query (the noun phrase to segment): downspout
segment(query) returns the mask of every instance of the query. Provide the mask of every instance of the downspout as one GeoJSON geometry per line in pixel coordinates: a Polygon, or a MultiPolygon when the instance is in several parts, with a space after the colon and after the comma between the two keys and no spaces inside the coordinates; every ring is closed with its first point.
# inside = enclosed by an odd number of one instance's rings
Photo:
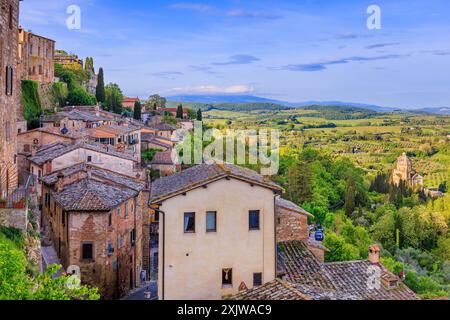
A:
{"type": "Polygon", "coordinates": [[[155,211],[158,211],[160,215],[160,219],[162,219],[162,226],[163,224],[162,233],[162,247],[161,245],[162,251],[161,255],[162,259],[162,265],[161,270],[158,271],[161,272],[161,296],[162,294],[161,300],[165,300],[165,295],[164,291],[165,285],[165,212],[158,209],[155,209],[155,211]]]}

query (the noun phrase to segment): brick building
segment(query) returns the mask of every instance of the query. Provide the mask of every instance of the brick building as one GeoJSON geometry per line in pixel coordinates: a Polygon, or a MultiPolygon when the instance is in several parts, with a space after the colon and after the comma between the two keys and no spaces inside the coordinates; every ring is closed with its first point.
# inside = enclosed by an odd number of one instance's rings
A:
{"type": "Polygon", "coordinates": [[[17,188],[18,182],[16,149],[17,147],[17,130],[16,126],[19,115],[21,101],[20,98],[20,87],[19,78],[17,70],[17,55],[19,4],[19,0],[0,0],[1,9],[0,12],[0,142],[0,197],[5,197],[10,194],[17,188]]]}
{"type": "Polygon", "coordinates": [[[20,75],[22,80],[31,80],[41,82],[54,82],[54,57],[55,41],[32,33],[19,28],[19,46],[18,51],[20,67],[20,75]]]}
{"type": "Polygon", "coordinates": [[[141,285],[139,276],[142,270],[142,221],[147,212],[148,193],[145,189],[145,184],[137,178],[130,177],[87,164],[79,164],[53,173],[42,178],[44,198],[43,205],[43,225],[46,233],[51,239],[64,268],[75,265],[80,267],[82,283],[98,287],[103,298],[117,298],[126,294],[131,290],[141,285]]]}

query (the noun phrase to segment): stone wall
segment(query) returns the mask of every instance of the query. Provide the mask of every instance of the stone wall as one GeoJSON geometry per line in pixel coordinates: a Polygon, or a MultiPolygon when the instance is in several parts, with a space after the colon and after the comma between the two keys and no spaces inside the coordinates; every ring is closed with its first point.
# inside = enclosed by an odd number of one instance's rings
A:
{"type": "Polygon", "coordinates": [[[2,208],[0,210],[0,225],[2,226],[11,227],[22,230],[24,232],[26,232],[28,223],[27,212],[27,208],[22,209],[2,208]]]}
{"type": "Polygon", "coordinates": [[[296,240],[304,241],[307,240],[309,236],[307,219],[308,219],[306,215],[291,211],[281,207],[277,207],[277,221],[276,232],[277,242],[291,241],[296,240]]]}
{"type": "Polygon", "coordinates": [[[18,112],[21,108],[20,91],[21,91],[17,65],[18,30],[19,0],[0,0],[1,7],[0,14],[0,142],[0,197],[5,197],[16,189],[18,183],[16,159],[17,134],[16,121],[22,116],[18,112]],[[7,82],[7,78],[12,80],[7,82]],[[8,68],[9,72],[5,72],[8,68]],[[13,86],[8,85],[9,82],[13,86]]]}

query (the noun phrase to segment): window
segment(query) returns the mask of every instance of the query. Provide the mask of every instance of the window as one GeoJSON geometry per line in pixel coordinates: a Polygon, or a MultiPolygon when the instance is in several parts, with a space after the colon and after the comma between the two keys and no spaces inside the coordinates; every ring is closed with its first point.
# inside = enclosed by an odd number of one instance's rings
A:
{"type": "Polygon", "coordinates": [[[129,217],[128,216],[128,202],[125,202],[124,215],[125,218],[129,217]]]}
{"type": "Polygon", "coordinates": [[[62,212],[61,217],[61,222],[64,227],[65,224],[65,212],[62,212]]]}
{"type": "Polygon", "coordinates": [[[136,231],[134,228],[130,233],[130,238],[131,246],[133,247],[135,245],[136,235],[136,231]]]}
{"type": "Polygon", "coordinates": [[[108,218],[108,226],[111,226],[112,224],[112,215],[113,214],[109,213],[108,218]]]}
{"type": "Polygon", "coordinates": [[[120,207],[116,209],[117,213],[117,216],[120,217],[121,211],[120,207]]]}
{"type": "Polygon", "coordinates": [[[87,162],[92,162],[92,156],[88,156],[87,158],[87,162]]]}
{"type": "Polygon", "coordinates": [[[9,7],[9,29],[11,29],[12,31],[13,27],[13,7],[11,4],[9,7]]]}
{"type": "Polygon", "coordinates": [[[216,220],[217,215],[216,212],[206,212],[206,232],[216,232],[217,230],[217,218],[216,220]]]}
{"type": "Polygon", "coordinates": [[[83,243],[82,246],[82,260],[93,260],[93,244],[91,243],[83,243]]]}
{"type": "Polygon", "coordinates": [[[184,232],[187,233],[195,233],[195,213],[184,213],[184,232]]]}
{"type": "Polygon", "coordinates": [[[260,228],[260,211],[258,210],[250,210],[249,213],[249,229],[252,230],[259,230],[260,228]]]}
{"type": "Polygon", "coordinates": [[[122,248],[121,247],[121,237],[119,236],[118,235],[117,244],[118,249],[122,248]]]}
{"type": "Polygon", "coordinates": [[[227,269],[222,269],[222,286],[227,287],[231,287],[232,285],[232,269],[230,268],[225,268],[227,269]]]}
{"type": "Polygon", "coordinates": [[[9,66],[6,66],[5,71],[5,87],[6,95],[12,95],[13,93],[13,68],[9,66]]]}
{"type": "Polygon", "coordinates": [[[50,206],[50,193],[46,192],[48,193],[45,193],[45,205],[48,209],[50,206]]]}
{"type": "Polygon", "coordinates": [[[262,284],[262,273],[254,273],[253,276],[253,285],[256,286],[261,286],[262,284]]]}
{"type": "Polygon", "coordinates": [[[113,270],[116,271],[117,271],[117,258],[115,258],[113,264],[113,270]]]}
{"type": "Polygon", "coordinates": [[[108,256],[110,256],[114,253],[114,249],[113,245],[111,241],[108,241],[108,256]]]}

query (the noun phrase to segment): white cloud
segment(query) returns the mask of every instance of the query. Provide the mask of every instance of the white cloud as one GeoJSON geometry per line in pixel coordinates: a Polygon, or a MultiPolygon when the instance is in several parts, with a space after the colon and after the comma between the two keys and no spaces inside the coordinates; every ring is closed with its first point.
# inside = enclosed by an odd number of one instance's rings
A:
{"type": "Polygon", "coordinates": [[[175,94],[246,94],[254,92],[254,88],[252,86],[244,85],[237,85],[222,87],[211,85],[205,85],[201,86],[194,86],[180,87],[171,89],[166,93],[175,94]]]}

